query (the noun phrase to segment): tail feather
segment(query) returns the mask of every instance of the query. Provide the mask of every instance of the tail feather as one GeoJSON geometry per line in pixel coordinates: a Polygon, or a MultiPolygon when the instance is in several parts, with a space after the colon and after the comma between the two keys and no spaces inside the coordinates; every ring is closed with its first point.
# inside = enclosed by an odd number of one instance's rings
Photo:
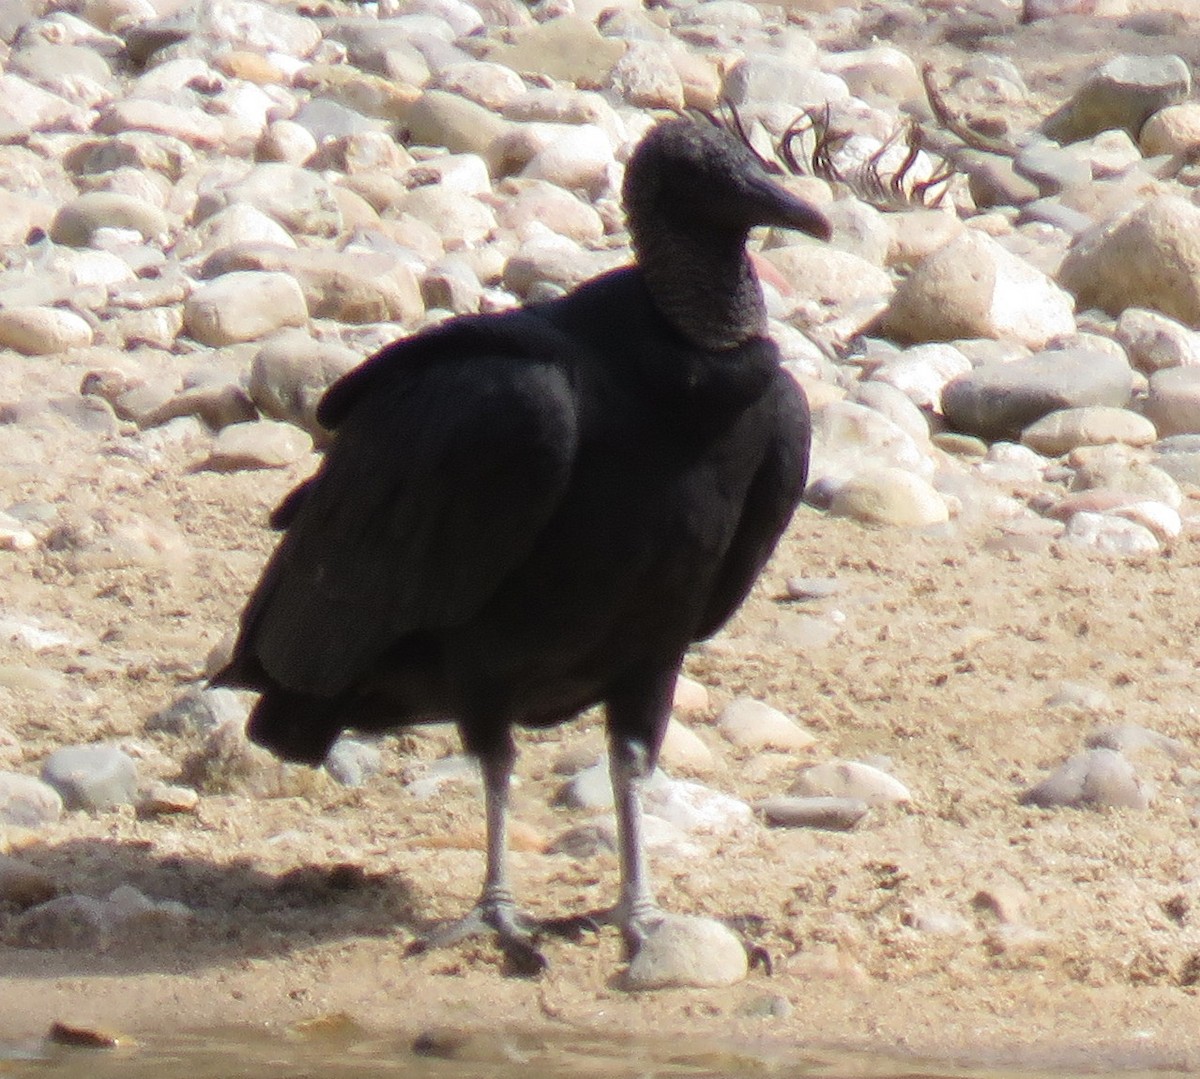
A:
{"type": "Polygon", "coordinates": [[[313,765],[321,764],[344,727],[338,718],[343,708],[340,701],[291,691],[273,686],[265,692],[253,709],[247,727],[247,734],[251,741],[269,750],[284,760],[313,765]]]}

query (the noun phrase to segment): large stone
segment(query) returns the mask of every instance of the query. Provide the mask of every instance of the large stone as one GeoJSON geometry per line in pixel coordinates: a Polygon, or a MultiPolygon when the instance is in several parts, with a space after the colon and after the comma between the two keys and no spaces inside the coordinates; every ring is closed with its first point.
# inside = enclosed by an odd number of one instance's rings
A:
{"type": "Polygon", "coordinates": [[[885,333],[901,342],[949,341],[961,338],[1009,338],[1037,349],[1053,338],[1075,331],[1072,297],[1037,269],[983,233],[969,229],[924,260],[898,287],[880,322],[885,333]]]}
{"type": "MultiPolygon", "coordinates": [[[[205,262],[201,270],[202,275],[219,277],[239,272],[257,271],[266,274],[281,274],[298,282],[308,314],[315,318],[327,318],[347,323],[414,322],[424,313],[425,308],[417,278],[408,261],[380,252],[353,252],[308,248],[295,249],[274,244],[236,244],[217,252],[205,262]]],[[[285,325],[302,325],[302,319],[285,325]]]]}
{"type": "Polygon", "coordinates": [[[309,319],[303,291],[294,277],[283,273],[242,271],[225,274],[200,287],[188,298],[184,308],[184,326],[187,333],[201,343],[215,347],[260,339],[284,327],[305,325],[309,319]]]}
{"type": "Polygon", "coordinates": [[[1187,63],[1178,56],[1144,56],[1127,55],[1115,57],[1104,64],[1085,82],[1070,100],[1043,123],[1043,133],[1059,142],[1068,143],[1085,139],[1104,131],[1123,128],[1135,141],[1148,117],[1160,109],[1187,99],[1191,90],[1191,74],[1187,63]]]}
{"type": "Polygon", "coordinates": [[[947,522],[950,513],[945,501],[929,482],[910,472],[898,468],[881,467],[867,469],[849,479],[834,492],[828,509],[833,515],[849,517],[869,524],[908,527],[923,527],[947,522]]]}
{"type": "Polygon", "coordinates": [[[1166,194],[1154,198],[1106,223],[1103,227],[1083,235],[1068,252],[1057,275],[1061,284],[1075,295],[1080,307],[1097,307],[1117,316],[1129,307],[1151,308],[1193,327],[1200,327],[1200,207],[1178,195],[1166,194]]]}
{"type": "Polygon", "coordinates": [[[1043,417],[1026,428],[1022,435],[1022,442],[1045,456],[1056,457],[1082,446],[1116,443],[1132,446],[1142,446],[1152,444],[1157,438],[1155,425],[1143,416],[1126,409],[1103,406],[1086,406],[1055,411],[1043,417]]]}
{"type": "Polygon", "coordinates": [[[1200,367],[1180,367],[1157,371],[1150,379],[1148,396],[1143,404],[1144,415],[1153,423],[1161,437],[1185,434],[1200,433],[1200,367]]]}
{"type": "Polygon", "coordinates": [[[134,760],[118,748],[110,745],[80,745],[63,747],[50,754],[42,767],[42,780],[57,791],[67,809],[101,810],[131,803],[137,794],[138,772],[134,760]]]}
{"type": "Polygon", "coordinates": [[[334,381],[359,363],[362,358],[358,353],[332,342],[321,342],[301,330],[285,330],[266,341],[252,363],[249,388],[252,399],[261,411],[271,418],[292,423],[302,428],[315,438],[323,438],[327,434],[316,420],[316,409],[323,394],[334,381]]]}
{"type": "Polygon", "coordinates": [[[90,345],[93,339],[93,332],[88,322],[78,314],[65,308],[42,306],[15,306],[0,309],[0,346],[31,356],[52,354],[90,345]]]}
{"type": "Polygon", "coordinates": [[[50,234],[54,242],[77,247],[89,246],[95,232],[101,228],[127,229],[138,232],[144,239],[161,243],[166,237],[168,222],[162,210],[134,196],[105,191],[95,191],[80,196],[60,209],[51,227],[50,234]]]}
{"type": "Polygon", "coordinates": [[[1131,370],[1126,361],[1103,350],[1071,349],[1040,353],[1023,360],[986,364],[947,384],[941,396],[945,415],[952,428],[990,441],[1019,439],[1024,428],[1055,410],[1093,405],[1105,405],[1122,408],[1129,403],[1133,383],[1131,370]]]}

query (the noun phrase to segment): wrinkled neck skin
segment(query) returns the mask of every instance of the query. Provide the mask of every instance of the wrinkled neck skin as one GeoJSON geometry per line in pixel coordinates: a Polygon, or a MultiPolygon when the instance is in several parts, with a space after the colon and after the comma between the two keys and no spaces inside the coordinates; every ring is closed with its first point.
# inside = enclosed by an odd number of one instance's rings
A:
{"type": "Polygon", "coordinates": [[[745,249],[746,234],[700,235],[678,231],[657,223],[655,228],[635,234],[634,243],[639,265],[656,307],[672,327],[689,341],[706,350],[721,351],[735,348],[766,332],[767,318],[761,289],[745,249]]]}

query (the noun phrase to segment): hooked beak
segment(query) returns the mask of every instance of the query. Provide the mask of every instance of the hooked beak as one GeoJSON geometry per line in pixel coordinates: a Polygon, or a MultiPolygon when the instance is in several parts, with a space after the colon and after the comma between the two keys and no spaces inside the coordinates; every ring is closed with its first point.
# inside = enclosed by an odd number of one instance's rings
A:
{"type": "Polygon", "coordinates": [[[825,216],[809,203],[797,197],[764,174],[748,178],[746,208],[753,224],[793,229],[827,242],[831,236],[831,227],[825,216]]]}

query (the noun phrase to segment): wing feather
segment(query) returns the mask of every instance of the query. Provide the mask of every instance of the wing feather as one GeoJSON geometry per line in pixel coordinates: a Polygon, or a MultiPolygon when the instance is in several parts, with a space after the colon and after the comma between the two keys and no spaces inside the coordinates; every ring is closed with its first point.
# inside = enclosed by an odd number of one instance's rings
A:
{"type": "Polygon", "coordinates": [[[407,634],[450,627],[470,619],[527,555],[558,504],[569,479],[577,444],[575,404],[567,374],[556,363],[498,352],[406,368],[399,362],[389,378],[374,369],[368,388],[340,413],[338,430],[321,469],[303,497],[247,611],[242,637],[270,678],[295,691],[333,697],[349,688],[388,647],[407,634]]]}

